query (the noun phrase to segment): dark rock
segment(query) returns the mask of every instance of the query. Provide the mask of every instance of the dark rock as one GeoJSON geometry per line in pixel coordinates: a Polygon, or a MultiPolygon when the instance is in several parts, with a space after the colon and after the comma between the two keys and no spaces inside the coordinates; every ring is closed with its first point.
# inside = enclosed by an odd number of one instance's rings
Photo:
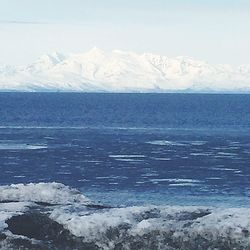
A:
{"type": "Polygon", "coordinates": [[[211,211],[207,210],[200,210],[202,211],[192,212],[181,212],[174,215],[171,215],[167,218],[170,219],[181,221],[185,221],[190,220],[192,221],[197,219],[208,215],[211,214],[211,211]]]}
{"type": "Polygon", "coordinates": [[[49,250],[49,246],[48,248],[47,246],[42,244],[43,243],[39,244],[38,243],[36,244],[32,243],[30,240],[26,239],[17,238],[15,239],[11,239],[9,243],[10,247],[11,245],[13,249],[18,250],[16,249],[20,250],[19,249],[21,250],[25,249],[26,250],[30,249],[35,250],[49,250]]]}
{"type": "Polygon", "coordinates": [[[112,207],[104,205],[94,204],[88,204],[84,206],[88,207],[86,208],[95,209],[105,209],[112,208],[112,207]]]}
{"type": "Polygon", "coordinates": [[[52,220],[46,215],[38,213],[29,213],[21,215],[15,216],[14,216],[6,221],[8,225],[8,230],[10,230],[13,234],[26,236],[29,238],[34,238],[38,240],[49,240],[56,239],[61,236],[60,235],[63,230],[63,226],[56,222],[52,220]]]}
{"type": "Polygon", "coordinates": [[[242,229],[242,232],[245,237],[249,237],[250,235],[250,234],[249,230],[245,229],[242,229]]]}
{"type": "MultiPolygon", "coordinates": [[[[71,250],[72,249],[80,249],[93,250],[98,249],[95,244],[91,243],[84,243],[82,239],[78,238],[73,235],[60,224],[56,222],[51,219],[45,214],[35,212],[27,213],[22,215],[14,216],[6,221],[8,225],[7,229],[16,235],[20,235],[42,241],[44,245],[41,249],[58,249],[62,250],[67,249],[71,250]]],[[[26,242],[21,242],[25,249],[36,249],[31,247],[27,246],[28,242],[24,241],[26,242]]]]}
{"type": "Polygon", "coordinates": [[[4,240],[8,237],[4,234],[1,234],[0,232],[0,241],[4,240]]]}
{"type": "MultiPolygon", "coordinates": [[[[55,206],[58,204],[53,204],[46,202],[33,202],[36,204],[43,207],[49,206],[47,207],[55,206]]],[[[7,203],[17,203],[21,201],[16,200],[0,200],[0,204],[7,203]]]]}
{"type": "Polygon", "coordinates": [[[139,222],[143,220],[145,220],[153,218],[160,218],[161,214],[160,216],[160,210],[156,208],[154,208],[152,209],[144,212],[139,215],[136,216],[138,217],[134,218],[139,222]]]}
{"type": "Polygon", "coordinates": [[[17,200],[0,200],[0,204],[7,203],[15,203],[20,201],[17,200]]]}
{"type": "Polygon", "coordinates": [[[53,204],[46,202],[36,202],[34,203],[40,206],[44,206],[42,207],[46,206],[48,207],[55,206],[58,204],[53,204]]]}

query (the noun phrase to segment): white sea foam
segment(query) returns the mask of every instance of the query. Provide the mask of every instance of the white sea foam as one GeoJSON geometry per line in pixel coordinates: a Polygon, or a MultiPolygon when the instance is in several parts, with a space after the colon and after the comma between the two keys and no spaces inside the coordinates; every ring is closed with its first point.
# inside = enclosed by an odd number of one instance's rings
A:
{"type": "Polygon", "coordinates": [[[45,202],[53,204],[65,204],[78,202],[79,203],[86,203],[90,201],[87,198],[75,189],[70,188],[62,184],[53,182],[54,183],[41,183],[33,184],[35,183],[25,184],[15,184],[8,186],[0,186],[0,201],[12,201],[41,202],[45,202]]]}
{"type": "Polygon", "coordinates": [[[164,179],[159,178],[155,179],[151,179],[151,181],[156,182],[166,182],[181,183],[198,183],[202,182],[202,181],[194,179],[179,179],[175,178],[171,179],[164,179]]]}
{"type": "Polygon", "coordinates": [[[155,141],[150,141],[146,143],[148,144],[162,146],[186,146],[187,144],[179,142],[174,141],[160,140],[153,140],[155,141]]]}
{"type": "Polygon", "coordinates": [[[229,168],[218,167],[215,167],[211,168],[212,170],[225,171],[239,171],[239,169],[229,168]]]}
{"type": "MultiPolygon", "coordinates": [[[[173,206],[157,207],[149,206],[147,207],[138,207],[116,208],[89,214],[83,214],[80,216],[72,213],[64,209],[55,209],[52,213],[50,217],[58,222],[71,231],[74,235],[83,237],[88,241],[98,242],[108,240],[105,236],[110,229],[119,229],[125,232],[125,228],[128,236],[141,236],[157,231],[164,233],[175,232],[172,236],[174,238],[183,237],[183,239],[194,238],[199,235],[211,241],[215,240],[219,237],[226,239],[230,237],[232,241],[235,240],[242,243],[242,245],[250,245],[250,239],[245,237],[244,230],[249,230],[250,226],[250,209],[239,208],[235,209],[212,209],[193,207],[185,207],[173,206]],[[188,228],[187,223],[191,223],[188,228]]],[[[107,250],[110,246],[111,242],[106,242],[107,250]]]]}
{"type": "Polygon", "coordinates": [[[170,183],[169,186],[177,186],[175,187],[181,186],[179,187],[185,186],[183,187],[187,186],[191,186],[189,187],[200,185],[196,183],[190,183],[186,182],[188,183],[182,182],[184,183],[170,183]]]}
{"type": "Polygon", "coordinates": [[[47,147],[47,145],[33,145],[22,143],[0,143],[0,150],[31,150],[42,149],[46,149],[47,147]]]}
{"type": "Polygon", "coordinates": [[[197,146],[201,146],[206,144],[208,142],[206,141],[190,141],[189,143],[192,145],[197,146]]]}
{"type": "Polygon", "coordinates": [[[137,159],[131,158],[133,159],[125,158],[115,158],[115,160],[120,161],[126,162],[130,162],[134,163],[135,162],[142,162],[145,160],[137,159]]]}
{"type": "Polygon", "coordinates": [[[208,153],[205,152],[203,153],[190,153],[190,155],[195,156],[210,156],[213,154],[210,152],[206,152],[208,153]]]}
{"type": "Polygon", "coordinates": [[[145,155],[109,155],[110,158],[145,158],[145,155]]]}
{"type": "Polygon", "coordinates": [[[151,157],[151,159],[159,161],[169,161],[172,159],[170,158],[156,157],[151,157]]]}
{"type": "Polygon", "coordinates": [[[208,177],[205,179],[210,180],[220,180],[224,178],[219,177],[208,177]]]}

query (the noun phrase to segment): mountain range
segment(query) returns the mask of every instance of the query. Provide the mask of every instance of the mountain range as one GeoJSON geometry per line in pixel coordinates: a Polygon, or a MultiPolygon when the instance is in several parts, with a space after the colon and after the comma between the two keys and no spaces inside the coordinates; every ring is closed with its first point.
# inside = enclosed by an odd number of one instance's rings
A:
{"type": "Polygon", "coordinates": [[[94,48],[84,53],[66,55],[56,52],[41,56],[38,60],[31,64],[23,66],[0,65],[0,91],[26,91],[30,92],[35,91],[96,92],[250,92],[250,65],[243,65],[236,67],[230,65],[220,64],[216,65],[186,57],[176,57],[172,58],[164,56],[149,53],[139,54],[128,51],[114,50],[111,52],[106,52],[98,48],[94,48]]]}

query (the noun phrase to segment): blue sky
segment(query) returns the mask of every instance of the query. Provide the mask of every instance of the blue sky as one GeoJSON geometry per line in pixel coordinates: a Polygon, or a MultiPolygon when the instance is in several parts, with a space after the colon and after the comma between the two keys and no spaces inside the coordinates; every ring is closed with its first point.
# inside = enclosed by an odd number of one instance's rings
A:
{"type": "Polygon", "coordinates": [[[0,63],[15,64],[30,63],[42,54],[57,51],[68,53],[76,53],[83,52],[95,46],[107,50],[117,49],[130,50],[138,52],[150,52],[162,54],[169,56],[177,56],[181,55],[188,56],[214,63],[245,64],[250,62],[250,0],[245,0],[0,0],[0,63]]]}

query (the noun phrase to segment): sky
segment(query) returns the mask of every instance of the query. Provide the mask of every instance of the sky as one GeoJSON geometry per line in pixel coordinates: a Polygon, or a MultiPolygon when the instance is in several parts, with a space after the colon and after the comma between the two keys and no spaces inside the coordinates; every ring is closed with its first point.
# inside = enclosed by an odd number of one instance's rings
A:
{"type": "Polygon", "coordinates": [[[81,53],[95,47],[110,51],[114,49],[127,50],[140,53],[149,52],[169,56],[187,56],[213,63],[234,64],[232,65],[250,64],[250,0],[244,0],[0,0],[0,64],[8,64],[17,65],[31,63],[43,54],[50,53],[56,51],[63,53],[81,53]]]}

